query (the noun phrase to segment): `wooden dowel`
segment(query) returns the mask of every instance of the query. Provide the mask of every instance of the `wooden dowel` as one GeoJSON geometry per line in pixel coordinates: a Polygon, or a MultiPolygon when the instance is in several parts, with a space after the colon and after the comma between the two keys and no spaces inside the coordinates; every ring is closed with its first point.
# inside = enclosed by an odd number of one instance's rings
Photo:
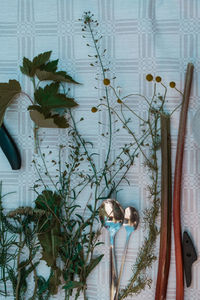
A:
{"type": "Polygon", "coordinates": [[[189,101],[190,94],[194,68],[193,64],[189,63],[187,67],[184,92],[183,98],[183,102],[181,111],[180,116],[178,137],[176,155],[176,159],[174,179],[173,205],[173,210],[174,232],[175,248],[176,270],[176,300],[184,300],[184,279],[183,266],[182,251],[181,216],[181,193],[182,173],[182,169],[184,149],[185,135],[186,132],[187,116],[189,101]]]}
{"type": "Polygon", "coordinates": [[[162,300],[166,299],[166,296],[168,280],[170,264],[171,252],[171,234],[172,212],[172,191],[171,168],[171,149],[170,126],[170,117],[166,115],[161,115],[161,154],[162,158],[161,177],[161,220],[160,243],[159,260],[157,278],[156,291],[155,296],[155,300],[162,300]]]}

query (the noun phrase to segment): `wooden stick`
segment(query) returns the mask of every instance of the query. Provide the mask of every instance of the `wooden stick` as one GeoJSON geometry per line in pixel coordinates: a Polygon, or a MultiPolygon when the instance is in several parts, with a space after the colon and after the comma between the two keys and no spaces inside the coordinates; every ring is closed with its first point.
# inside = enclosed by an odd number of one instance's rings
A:
{"type": "Polygon", "coordinates": [[[168,282],[169,271],[171,254],[171,234],[172,212],[172,191],[171,168],[171,150],[170,127],[170,117],[166,115],[161,115],[161,150],[162,160],[161,196],[161,221],[160,244],[159,261],[157,279],[156,289],[155,300],[162,300],[166,299],[167,286],[168,282]]]}
{"type": "Polygon", "coordinates": [[[174,231],[175,247],[176,271],[176,300],[184,300],[184,280],[183,269],[182,248],[181,225],[181,194],[182,170],[184,147],[185,135],[186,131],[187,115],[191,88],[194,66],[190,62],[187,67],[184,92],[183,99],[183,103],[180,116],[178,137],[176,155],[175,173],[174,177],[173,208],[174,231]]]}

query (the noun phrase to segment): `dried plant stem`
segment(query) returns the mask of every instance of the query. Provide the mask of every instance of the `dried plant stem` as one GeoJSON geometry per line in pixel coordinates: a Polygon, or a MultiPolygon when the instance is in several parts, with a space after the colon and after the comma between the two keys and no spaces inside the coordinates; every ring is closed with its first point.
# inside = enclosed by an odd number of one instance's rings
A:
{"type": "MultiPolygon", "coordinates": [[[[36,298],[38,285],[37,280],[37,273],[35,267],[33,270],[33,275],[35,283],[34,286],[33,297],[32,295],[31,300],[37,299],[36,298]]],[[[31,260],[31,265],[33,268],[33,264],[31,260]]]]}
{"type": "Polygon", "coordinates": [[[173,210],[174,230],[175,247],[176,269],[176,300],[180,300],[184,299],[184,286],[183,263],[182,259],[181,226],[181,219],[180,215],[181,203],[181,190],[182,172],[182,168],[184,149],[184,143],[186,130],[187,114],[192,81],[193,73],[193,64],[189,63],[187,67],[187,70],[185,84],[183,99],[183,103],[180,116],[178,138],[177,144],[176,159],[175,171],[174,180],[174,187],[173,198],[174,206],[173,210]]]}
{"type": "MultiPolygon", "coordinates": [[[[109,125],[109,138],[108,149],[105,162],[105,170],[108,163],[111,149],[112,141],[112,126],[111,109],[109,100],[108,89],[109,88],[105,87],[106,100],[108,109],[109,125]]],[[[97,55],[97,57],[99,61],[102,72],[103,77],[104,81],[106,77],[105,73],[105,69],[103,65],[102,59],[97,46],[97,42],[94,35],[93,30],[92,30],[90,22],[89,21],[88,26],[93,42],[97,55]]],[[[106,172],[106,170],[103,171],[106,172]]]]}
{"type": "Polygon", "coordinates": [[[140,293],[142,289],[144,289],[146,285],[150,286],[151,281],[146,274],[147,268],[151,266],[153,262],[156,258],[153,253],[158,232],[156,221],[159,211],[160,206],[160,202],[158,188],[158,167],[157,148],[156,146],[157,142],[158,126],[159,114],[155,114],[153,122],[154,125],[153,128],[149,118],[147,122],[150,132],[151,141],[152,161],[146,161],[150,163],[150,167],[152,182],[152,186],[150,186],[150,197],[152,200],[152,207],[144,212],[144,221],[148,229],[148,235],[145,239],[143,244],[139,251],[136,261],[133,267],[133,274],[129,281],[129,282],[125,289],[122,289],[119,298],[121,300],[133,295],[140,293]]]}
{"type": "Polygon", "coordinates": [[[21,91],[19,95],[20,95],[20,94],[25,96],[29,99],[32,104],[34,104],[34,103],[30,96],[26,93],[22,91],[21,91]]]}
{"type": "MultiPolygon", "coordinates": [[[[5,231],[3,219],[3,215],[2,198],[2,181],[0,181],[0,229],[2,233],[6,232],[5,231]]],[[[6,266],[1,266],[1,277],[3,282],[4,288],[4,292],[6,296],[7,294],[6,277],[6,266]]],[[[6,246],[4,250],[4,246],[6,242],[5,235],[6,234],[2,234],[1,239],[1,246],[2,250],[1,255],[4,256],[6,255],[6,246]]]]}
{"type": "Polygon", "coordinates": [[[38,154],[38,127],[35,123],[34,125],[34,150],[35,154],[38,154]]]}
{"type": "MultiPolygon", "coordinates": [[[[34,123],[34,130],[33,128],[34,134],[34,153],[37,154],[38,154],[38,147],[39,143],[38,138],[38,131],[39,127],[34,123]]],[[[36,91],[36,85],[35,78],[34,76],[32,80],[33,84],[34,92],[36,91]]],[[[36,104],[36,101],[34,97],[33,105],[34,104],[36,104]]]]}
{"type": "Polygon", "coordinates": [[[18,272],[17,281],[16,292],[15,290],[16,294],[16,300],[20,300],[20,288],[21,274],[21,270],[19,266],[20,264],[20,260],[21,254],[24,244],[24,242],[22,242],[22,233],[20,233],[19,238],[19,251],[17,257],[17,266],[18,272]]]}
{"type": "Polygon", "coordinates": [[[162,165],[161,169],[162,174],[161,179],[161,221],[160,240],[160,244],[159,261],[157,279],[156,289],[155,300],[159,300],[166,299],[166,296],[168,280],[169,271],[171,254],[171,233],[172,211],[172,195],[171,172],[171,152],[170,129],[170,117],[163,114],[161,117],[161,143],[162,165]]]}

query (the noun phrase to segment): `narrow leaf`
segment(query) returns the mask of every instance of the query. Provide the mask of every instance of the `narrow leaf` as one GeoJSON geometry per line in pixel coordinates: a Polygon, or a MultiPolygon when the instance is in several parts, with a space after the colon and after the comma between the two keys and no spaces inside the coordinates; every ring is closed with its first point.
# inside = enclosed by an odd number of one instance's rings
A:
{"type": "Polygon", "coordinates": [[[76,281],[71,281],[67,282],[67,284],[62,288],[66,289],[69,289],[80,288],[84,286],[83,283],[76,281]]]}
{"type": "Polygon", "coordinates": [[[105,255],[101,255],[95,258],[90,261],[89,265],[86,266],[86,271],[87,277],[91,272],[99,263],[103,257],[105,255]]]}

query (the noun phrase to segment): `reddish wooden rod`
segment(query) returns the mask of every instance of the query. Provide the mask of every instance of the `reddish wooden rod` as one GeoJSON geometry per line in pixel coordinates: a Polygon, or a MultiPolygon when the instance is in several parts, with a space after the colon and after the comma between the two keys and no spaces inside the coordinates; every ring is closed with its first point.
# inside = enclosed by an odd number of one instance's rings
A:
{"type": "Polygon", "coordinates": [[[167,286],[168,282],[169,271],[171,254],[171,240],[172,206],[172,193],[171,170],[171,150],[170,127],[170,116],[165,115],[161,115],[161,154],[162,158],[161,177],[161,221],[160,240],[160,244],[159,261],[157,279],[155,298],[155,300],[162,300],[166,299],[167,286]]]}
{"type": "Polygon", "coordinates": [[[184,91],[182,108],[181,110],[179,124],[178,140],[177,142],[176,159],[174,181],[173,204],[173,210],[174,232],[175,248],[176,270],[176,300],[184,300],[184,283],[182,251],[182,247],[181,220],[181,193],[182,171],[183,159],[184,149],[184,145],[186,129],[187,120],[187,116],[189,101],[190,94],[194,68],[193,64],[189,63],[187,68],[184,91]]]}

